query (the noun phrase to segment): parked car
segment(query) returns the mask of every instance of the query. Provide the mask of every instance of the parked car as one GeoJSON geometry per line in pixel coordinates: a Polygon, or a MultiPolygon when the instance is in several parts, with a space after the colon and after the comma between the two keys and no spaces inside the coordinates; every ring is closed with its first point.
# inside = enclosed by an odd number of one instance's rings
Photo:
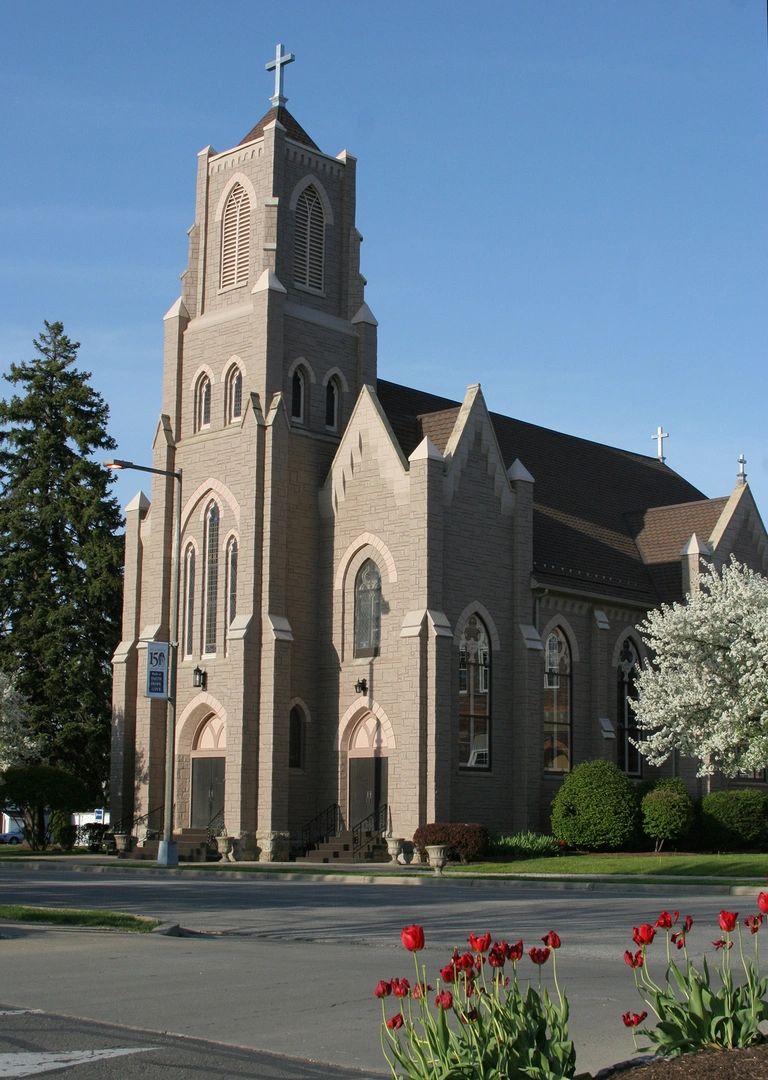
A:
{"type": "Polygon", "coordinates": [[[23,840],[23,834],[13,830],[1,833],[0,834],[0,844],[13,844],[15,845],[20,844],[23,840]]]}

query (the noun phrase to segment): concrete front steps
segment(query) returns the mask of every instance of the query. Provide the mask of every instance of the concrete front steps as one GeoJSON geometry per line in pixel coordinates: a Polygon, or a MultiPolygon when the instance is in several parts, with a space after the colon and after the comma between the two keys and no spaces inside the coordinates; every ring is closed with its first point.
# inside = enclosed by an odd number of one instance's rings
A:
{"type": "Polygon", "coordinates": [[[353,849],[353,833],[347,830],[317,845],[314,849],[295,859],[296,864],[322,864],[360,862],[388,862],[386,843],[377,833],[366,833],[363,838],[363,846],[354,854],[353,849]]]}

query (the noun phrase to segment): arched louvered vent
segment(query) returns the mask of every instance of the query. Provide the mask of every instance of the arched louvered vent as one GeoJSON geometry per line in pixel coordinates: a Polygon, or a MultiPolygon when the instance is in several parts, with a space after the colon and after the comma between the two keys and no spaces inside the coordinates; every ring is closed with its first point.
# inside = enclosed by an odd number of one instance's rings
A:
{"type": "Polygon", "coordinates": [[[222,226],[221,276],[221,289],[246,283],[248,279],[250,240],[250,205],[248,196],[245,190],[240,184],[236,184],[228,197],[224,212],[222,226]]]}
{"type": "Polygon", "coordinates": [[[325,224],[322,204],[315,188],[311,185],[302,192],[297,201],[295,213],[294,268],[294,283],[322,293],[324,286],[324,232],[325,224]]]}

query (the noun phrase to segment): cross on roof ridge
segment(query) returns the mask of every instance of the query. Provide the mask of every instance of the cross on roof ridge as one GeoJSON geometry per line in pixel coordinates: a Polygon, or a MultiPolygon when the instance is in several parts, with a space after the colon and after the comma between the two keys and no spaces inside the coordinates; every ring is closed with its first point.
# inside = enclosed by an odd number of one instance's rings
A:
{"type": "Polygon", "coordinates": [[[265,68],[268,71],[275,70],[275,90],[270,99],[273,107],[284,106],[288,100],[283,93],[284,66],[294,61],[296,56],[292,53],[284,53],[282,43],[277,43],[275,58],[266,63],[265,68]]]}

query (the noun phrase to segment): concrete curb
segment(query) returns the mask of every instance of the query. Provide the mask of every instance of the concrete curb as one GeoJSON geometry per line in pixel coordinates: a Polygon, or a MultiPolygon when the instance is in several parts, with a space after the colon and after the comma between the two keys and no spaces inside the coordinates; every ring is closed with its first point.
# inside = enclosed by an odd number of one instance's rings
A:
{"type": "Polygon", "coordinates": [[[27,869],[43,870],[62,866],[74,873],[108,873],[139,874],[152,877],[172,875],[201,879],[222,876],[236,880],[254,880],[265,879],[282,882],[313,882],[349,885],[402,886],[428,886],[436,884],[476,888],[489,887],[504,887],[514,889],[536,888],[562,892],[610,892],[630,890],[634,893],[653,895],[673,888],[677,895],[713,895],[732,896],[749,895],[765,883],[757,878],[754,885],[730,885],[724,880],[711,878],[697,883],[678,877],[650,878],[641,876],[617,880],[597,875],[577,877],[532,874],[512,877],[505,875],[438,874],[426,868],[418,868],[406,873],[383,869],[375,874],[356,871],[327,873],[299,872],[287,869],[265,869],[261,863],[258,870],[230,869],[229,864],[221,869],[195,869],[193,863],[183,867],[167,868],[137,863],[88,863],[62,859],[30,860],[0,860],[0,874],[5,866],[20,866],[27,869]]]}

